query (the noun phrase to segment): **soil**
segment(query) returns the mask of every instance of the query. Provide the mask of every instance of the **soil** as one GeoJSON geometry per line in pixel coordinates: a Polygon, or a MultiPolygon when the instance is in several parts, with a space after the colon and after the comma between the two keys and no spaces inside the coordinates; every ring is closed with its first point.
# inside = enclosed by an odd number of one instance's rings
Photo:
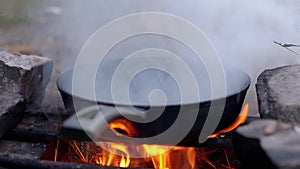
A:
{"type": "Polygon", "coordinates": [[[49,7],[56,9],[61,9],[57,0],[51,1],[47,0],[45,1],[29,0],[25,2],[18,0],[14,0],[10,1],[0,1],[0,48],[13,52],[18,52],[24,54],[32,54],[51,58],[54,62],[54,68],[52,74],[52,79],[48,85],[43,103],[44,104],[42,113],[48,114],[56,113],[63,114],[64,112],[63,104],[59,93],[56,87],[56,79],[62,69],[61,63],[66,61],[71,63],[75,57],[68,57],[69,52],[69,47],[65,45],[64,30],[55,29],[55,24],[57,24],[57,20],[62,16],[49,7]]]}

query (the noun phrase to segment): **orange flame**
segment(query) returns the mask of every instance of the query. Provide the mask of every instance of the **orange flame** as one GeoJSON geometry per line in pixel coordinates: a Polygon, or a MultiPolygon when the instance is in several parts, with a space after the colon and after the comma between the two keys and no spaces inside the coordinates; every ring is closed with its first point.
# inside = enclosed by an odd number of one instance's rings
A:
{"type": "MultiPolygon", "coordinates": [[[[173,146],[175,147],[156,145],[142,145],[140,146],[136,146],[136,150],[147,158],[153,165],[155,169],[179,169],[184,168],[193,169],[197,168],[196,163],[196,148],[190,147],[183,147],[173,146]]],[[[102,165],[106,166],[129,167],[131,162],[129,147],[121,143],[105,143],[101,142],[100,144],[110,150],[107,154],[100,156],[96,159],[96,163],[102,165]],[[115,155],[120,153],[123,155],[115,155]]],[[[121,131],[123,135],[132,136],[136,135],[136,131],[133,125],[126,120],[118,119],[110,123],[111,128],[116,131],[121,131]]],[[[248,114],[249,108],[249,104],[245,104],[245,105],[237,120],[228,127],[208,137],[209,138],[213,138],[223,133],[226,133],[233,130],[246,121],[248,114]]]]}
{"type": "Polygon", "coordinates": [[[143,145],[144,148],[147,154],[151,158],[155,169],[179,169],[184,168],[191,169],[195,169],[196,159],[196,148],[190,147],[180,147],[176,146],[171,148],[172,147],[167,146],[149,145],[143,145]]]}
{"type": "MultiPolygon", "coordinates": [[[[105,147],[106,150],[110,150],[110,152],[106,152],[102,155],[97,157],[96,162],[98,164],[105,166],[127,167],[129,167],[131,161],[130,159],[130,155],[129,150],[127,145],[120,143],[116,143],[100,142],[98,143],[101,147],[105,147]],[[121,154],[122,155],[117,155],[117,154],[121,154]]],[[[133,124],[128,121],[125,119],[117,119],[110,122],[110,128],[116,133],[114,134],[122,135],[133,136],[136,134],[136,130],[134,128],[133,124]],[[123,133],[118,133],[121,132],[123,133]]]]}
{"type": "MultiPolygon", "coordinates": [[[[175,147],[156,145],[147,145],[143,145],[134,147],[134,151],[139,153],[144,156],[146,161],[152,162],[155,169],[180,169],[182,168],[195,169],[196,159],[196,148],[190,147],[175,147]]],[[[130,157],[131,155],[129,150],[131,150],[129,145],[127,145],[120,143],[116,143],[100,142],[101,147],[105,147],[106,150],[110,150],[110,152],[105,152],[105,154],[100,155],[96,157],[96,163],[105,166],[129,167],[132,159],[130,157]]],[[[124,134],[128,136],[133,136],[136,132],[133,126],[125,121],[118,119],[110,123],[110,127],[116,131],[120,131],[124,134]]]]}
{"type": "Polygon", "coordinates": [[[126,160],[123,155],[120,162],[120,165],[118,166],[123,167],[128,167],[130,162],[131,161],[127,158],[126,160]]]}
{"type": "Polygon", "coordinates": [[[135,128],[134,124],[133,124],[127,120],[125,119],[116,119],[112,121],[109,124],[111,129],[114,129],[112,130],[117,132],[114,132],[118,135],[123,135],[121,134],[132,137],[136,135],[137,133],[136,129],[135,128]],[[119,131],[123,132],[122,133],[122,134],[118,132],[119,131]]]}
{"type": "Polygon", "coordinates": [[[239,126],[239,125],[244,123],[247,119],[248,114],[249,110],[249,105],[247,102],[244,107],[242,112],[241,112],[239,116],[235,121],[234,123],[233,123],[229,126],[228,127],[209,136],[207,137],[210,138],[214,138],[220,135],[220,134],[229,132],[233,130],[239,126]]]}
{"type": "Polygon", "coordinates": [[[100,154],[96,160],[96,163],[105,166],[110,166],[125,167],[129,167],[130,163],[130,155],[127,146],[119,143],[106,143],[102,142],[98,144],[102,145],[100,146],[110,150],[110,152],[103,153],[101,157],[100,154]],[[116,155],[118,152],[122,154],[121,156],[116,155]]]}

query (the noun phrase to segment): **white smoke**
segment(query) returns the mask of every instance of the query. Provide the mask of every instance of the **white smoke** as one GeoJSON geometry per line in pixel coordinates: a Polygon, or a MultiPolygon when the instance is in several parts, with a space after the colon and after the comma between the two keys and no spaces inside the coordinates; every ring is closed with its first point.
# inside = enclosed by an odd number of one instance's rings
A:
{"type": "MultiPolygon", "coordinates": [[[[212,41],[224,63],[236,66],[248,73],[252,79],[252,85],[246,101],[252,105],[251,114],[257,113],[256,104],[256,96],[254,86],[257,77],[263,70],[283,65],[299,63],[298,56],[274,44],[272,41],[277,40],[281,42],[300,43],[300,1],[296,0],[254,0],[250,1],[232,0],[213,0],[209,1],[189,0],[185,1],[163,0],[153,0],[149,1],[141,0],[106,0],[91,0],[87,1],[81,0],[67,0],[61,1],[62,15],[56,26],[64,30],[66,37],[66,42],[72,50],[64,55],[74,56],[74,61],[85,41],[98,29],[102,26],[120,17],[137,12],[163,12],[173,14],[186,19],[200,28],[209,38],[212,41]]],[[[71,62],[64,61],[66,64],[71,62]]]]}

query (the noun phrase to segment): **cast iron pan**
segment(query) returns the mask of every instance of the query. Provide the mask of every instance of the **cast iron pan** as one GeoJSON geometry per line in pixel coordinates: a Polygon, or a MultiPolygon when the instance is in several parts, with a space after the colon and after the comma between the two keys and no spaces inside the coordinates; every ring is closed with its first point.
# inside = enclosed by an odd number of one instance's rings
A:
{"type": "MultiPolygon", "coordinates": [[[[96,87],[95,91],[97,99],[93,101],[90,97],[83,92],[77,93],[72,92],[72,84],[73,70],[70,70],[60,75],[57,81],[57,85],[63,99],[65,107],[70,116],[64,123],[61,131],[64,136],[76,139],[84,139],[89,138],[86,133],[94,139],[113,141],[122,141],[121,137],[111,138],[106,137],[105,133],[107,125],[102,120],[110,121],[124,117],[118,113],[117,109],[125,114],[134,118],[141,118],[149,113],[147,110],[151,109],[155,115],[155,110],[163,110],[159,117],[152,121],[147,123],[136,122],[128,120],[128,124],[134,126],[135,130],[135,137],[145,138],[154,136],[164,132],[172,125],[178,116],[179,108],[200,107],[195,122],[189,131],[179,144],[182,145],[199,145],[198,139],[207,117],[211,106],[219,106],[222,101],[225,101],[225,105],[220,122],[215,130],[215,132],[225,128],[235,121],[239,114],[243,104],[245,96],[250,84],[250,79],[247,74],[239,70],[225,69],[227,91],[226,96],[217,98],[211,98],[211,85],[206,71],[200,66],[193,66],[193,72],[196,72],[196,78],[199,85],[200,100],[194,100],[182,103],[180,101],[180,92],[178,95],[178,87],[172,78],[168,77],[165,73],[157,70],[150,70],[140,73],[132,83],[132,88],[129,88],[129,94],[131,103],[123,102],[114,102],[110,93],[111,78],[112,78],[115,68],[120,62],[116,60],[108,60],[102,63],[101,67],[95,81],[96,87]],[[150,105],[148,98],[149,91],[158,88],[165,92],[167,100],[166,106],[161,105],[157,102],[150,105]],[[78,115],[89,120],[82,120],[79,123],[77,119],[78,115]],[[76,103],[77,117],[75,114],[74,103],[76,103]],[[95,118],[100,112],[103,117],[95,118]],[[92,107],[96,102],[97,106],[92,107]],[[101,111],[97,111],[98,107],[101,111]]],[[[81,72],[82,80],[82,91],[84,91],[85,74],[83,68],[81,72]]],[[[160,142],[159,144],[166,144],[174,138],[169,138],[163,143],[160,142]]],[[[157,144],[156,142],[150,144],[157,144]]]]}

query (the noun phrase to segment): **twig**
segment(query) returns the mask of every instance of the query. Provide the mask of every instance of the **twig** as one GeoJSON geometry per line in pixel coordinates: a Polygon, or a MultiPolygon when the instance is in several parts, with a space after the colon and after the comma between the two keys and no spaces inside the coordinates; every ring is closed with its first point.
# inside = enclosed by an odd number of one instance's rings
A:
{"type": "Polygon", "coordinates": [[[55,151],[54,160],[56,163],[57,159],[58,152],[59,142],[59,138],[56,142],[56,146],[55,151]]]}
{"type": "Polygon", "coordinates": [[[87,161],[84,156],[77,144],[75,140],[74,139],[73,143],[75,147],[75,151],[77,152],[80,157],[80,158],[83,162],[87,163],[87,161]]]}
{"type": "Polygon", "coordinates": [[[277,41],[274,40],[273,42],[276,44],[277,44],[283,47],[300,47],[300,45],[291,44],[281,43],[277,41]]]}
{"type": "Polygon", "coordinates": [[[226,149],[223,149],[225,156],[229,169],[232,169],[229,161],[228,156],[225,150],[226,149]]]}
{"type": "Polygon", "coordinates": [[[215,169],[217,169],[217,168],[213,163],[208,160],[204,160],[205,162],[215,169]]]}
{"type": "Polygon", "coordinates": [[[296,51],[288,47],[300,47],[300,45],[288,44],[278,42],[274,40],[273,42],[278,45],[285,48],[290,51],[294,53],[295,54],[299,55],[300,57],[300,53],[299,53],[296,51]]]}

